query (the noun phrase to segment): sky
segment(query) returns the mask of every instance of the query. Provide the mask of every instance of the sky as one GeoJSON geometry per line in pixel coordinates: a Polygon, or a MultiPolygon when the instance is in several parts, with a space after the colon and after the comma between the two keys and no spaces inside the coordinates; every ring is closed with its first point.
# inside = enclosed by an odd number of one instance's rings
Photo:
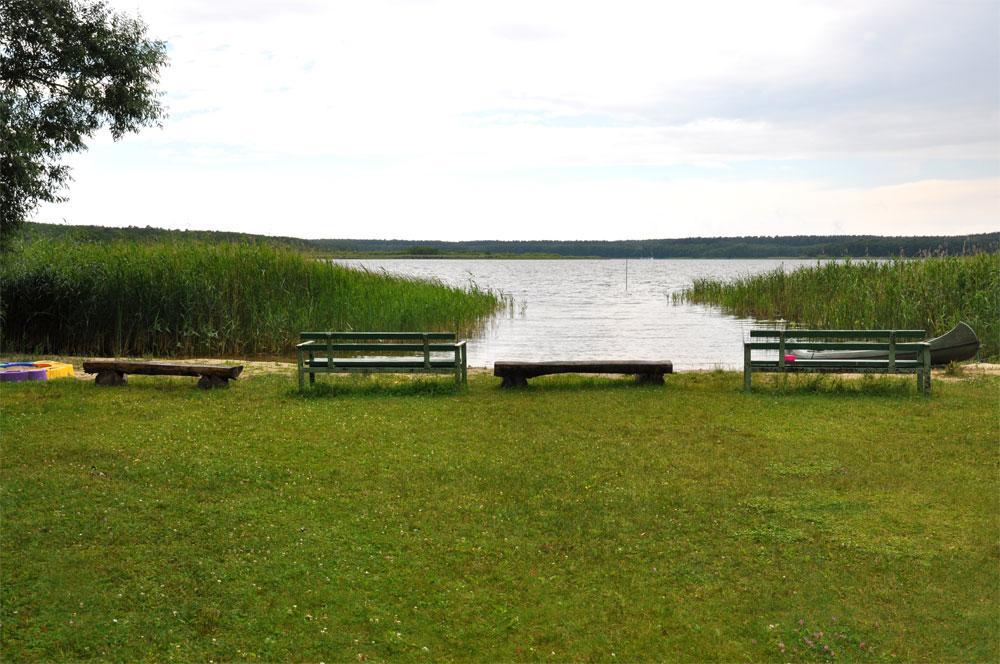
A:
{"type": "Polygon", "coordinates": [[[701,236],[828,234],[944,235],[1000,231],[1000,0],[914,0],[607,2],[376,0],[357,2],[291,0],[111,0],[112,6],[146,21],[150,36],[167,41],[169,61],[160,85],[169,115],[163,125],[114,141],[103,133],[92,138],[89,150],[70,159],[75,180],[68,189],[69,202],[40,207],[36,220],[57,223],[223,230],[314,238],[481,239],[626,239],[701,236]]]}

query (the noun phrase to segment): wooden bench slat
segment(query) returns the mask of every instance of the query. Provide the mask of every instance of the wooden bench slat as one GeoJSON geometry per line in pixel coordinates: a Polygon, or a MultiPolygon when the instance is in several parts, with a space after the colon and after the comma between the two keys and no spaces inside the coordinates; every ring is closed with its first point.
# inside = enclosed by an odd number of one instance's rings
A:
{"type": "MultiPolygon", "coordinates": [[[[777,366],[761,367],[754,367],[753,372],[758,373],[818,373],[841,374],[849,373],[856,374],[874,373],[883,374],[921,374],[923,370],[919,367],[901,367],[891,368],[886,365],[876,366],[858,366],[849,368],[835,365],[806,367],[802,366],[795,366],[791,364],[783,368],[777,366]]],[[[923,389],[918,383],[918,388],[923,389]]]]}
{"type": "MultiPolygon", "coordinates": [[[[423,352],[425,344],[404,344],[394,343],[376,344],[372,343],[366,344],[342,343],[327,344],[317,340],[310,340],[297,345],[299,349],[321,351],[328,349],[335,351],[360,352],[365,351],[423,352]]],[[[428,350],[432,352],[453,352],[458,344],[427,344],[428,350]]]]}
{"type": "Polygon", "coordinates": [[[375,340],[379,339],[394,340],[421,340],[425,338],[432,340],[456,340],[456,334],[448,332],[430,332],[426,333],[414,332],[303,332],[299,334],[301,340],[327,339],[340,340],[375,340]]]}
{"type": "MultiPolygon", "coordinates": [[[[870,367],[874,368],[883,367],[889,367],[889,361],[880,359],[858,360],[827,360],[797,359],[793,361],[786,362],[784,366],[789,369],[796,367],[804,368],[819,367],[835,367],[847,370],[853,368],[870,367]]],[[[754,360],[751,366],[754,368],[779,367],[779,360],[754,360]]],[[[899,368],[913,368],[922,367],[922,362],[915,360],[896,360],[895,366],[899,368]]]]}
{"type": "Polygon", "coordinates": [[[925,330],[845,330],[787,329],[785,330],[750,330],[750,338],[777,338],[783,334],[786,339],[805,338],[828,338],[861,339],[868,338],[872,339],[883,338],[887,339],[894,333],[897,339],[923,339],[926,335],[925,330]]]}
{"type": "MultiPolygon", "coordinates": [[[[408,368],[425,367],[425,362],[421,359],[379,359],[357,358],[335,358],[333,360],[334,367],[375,368],[387,368],[391,367],[408,368]]],[[[454,369],[455,363],[453,359],[433,359],[429,362],[431,367],[440,368],[449,367],[454,369]]],[[[313,360],[306,360],[306,367],[329,367],[328,359],[318,357],[313,360]]]]}
{"type": "MultiPolygon", "coordinates": [[[[778,350],[782,349],[789,350],[867,350],[888,351],[891,347],[890,343],[838,342],[799,342],[787,340],[783,344],[776,342],[750,342],[746,345],[755,350],[778,350]]],[[[898,351],[919,351],[925,346],[920,343],[897,343],[894,348],[898,351]]]]}

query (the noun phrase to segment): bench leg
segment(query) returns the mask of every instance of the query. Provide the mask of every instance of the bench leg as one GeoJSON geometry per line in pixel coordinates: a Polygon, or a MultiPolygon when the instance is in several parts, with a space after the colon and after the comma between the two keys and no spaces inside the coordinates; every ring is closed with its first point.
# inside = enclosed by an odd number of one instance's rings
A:
{"type": "Polygon", "coordinates": [[[309,372],[309,383],[312,387],[315,383],[315,373],[313,372],[309,372]]]}
{"type": "Polygon", "coordinates": [[[663,374],[657,373],[646,373],[644,374],[635,374],[635,380],[638,385],[663,385],[664,381],[663,374]]]}
{"type": "Polygon", "coordinates": [[[931,375],[929,370],[925,370],[917,372],[918,390],[922,395],[929,395],[931,387],[931,375]]]}
{"type": "Polygon", "coordinates": [[[126,374],[124,373],[111,370],[105,370],[98,373],[95,379],[95,384],[99,386],[113,386],[124,385],[127,381],[126,374]]]}
{"type": "Polygon", "coordinates": [[[202,389],[211,389],[228,387],[228,379],[224,377],[219,376],[201,375],[197,383],[197,386],[202,389]]]}
{"type": "Polygon", "coordinates": [[[744,391],[751,391],[751,349],[749,344],[744,344],[744,366],[743,387],[744,391]]]}
{"type": "Polygon", "coordinates": [[[466,385],[468,381],[467,376],[467,346],[463,345],[461,349],[462,380],[463,384],[466,385]]]}
{"type": "Polygon", "coordinates": [[[506,375],[502,377],[501,389],[506,389],[522,387],[527,387],[527,378],[522,375],[506,375]]]}

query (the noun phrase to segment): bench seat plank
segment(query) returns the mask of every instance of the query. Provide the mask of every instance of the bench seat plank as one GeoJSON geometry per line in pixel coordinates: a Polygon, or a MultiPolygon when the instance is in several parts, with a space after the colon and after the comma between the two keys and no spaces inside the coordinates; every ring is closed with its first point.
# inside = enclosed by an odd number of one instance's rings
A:
{"type": "Polygon", "coordinates": [[[776,366],[754,367],[753,371],[757,373],[832,373],[836,374],[853,373],[893,373],[906,374],[923,372],[920,367],[898,367],[892,371],[887,365],[877,366],[844,367],[835,365],[807,367],[803,366],[782,368],[776,366]]]}
{"type": "MultiPolygon", "coordinates": [[[[869,368],[889,368],[888,360],[875,359],[869,360],[828,360],[798,359],[794,361],[785,362],[784,370],[794,371],[797,367],[802,369],[825,368],[833,367],[847,371],[854,369],[869,368]]],[[[918,369],[923,367],[922,362],[915,360],[898,360],[894,363],[897,369],[918,369]]],[[[754,360],[751,365],[755,369],[780,368],[779,360],[754,360]]]]}
{"type": "Polygon", "coordinates": [[[187,364],[145,361],[105,360],[92,360],[83,362],[83,369],[85,373],[99,373],[103,371],[111,371],[127,374],[150,375],[203,376],[215,376],[228,379],[236,379],[243,370],[242,366],[228,366],[187,364]]]}
{"type": "Polygon", "coordinates": [[[83,363],[84,373],[96,373],[95,384],[102,386],[124,385],[128,374],[186,376],[199,377],[198,386],[206,389],[227,386],[229,380],[235,379],[242,373],[243,365],[231,366],[184,364],[146,361],[111,360],[90,360],[83,363]]]}
{"type": "Polygon", "coordinates": [[[503,379],[501,387],[525,386],[527,379],[547,375],[573,373],[596,374],[634,374],[640,382],[661,383],[663,375],[673,372],[672,361],[624,360],[584,360],[580,361],[545,361],[533,362],[511,361],[497,361],[494,365],[494,375],[503,379]]]}
{"type": "MultiPolygon", "coordinates": [[[[405,358],[335,358],[333,360],[333,367],[366,368],[421,368],[425,366],[423,359],[405,358]]],[[[454,369],[456,362],[452,359],[431,359],[429,363],[430,367],[454,369]]],[[[328,358],[317,358],[305,361],[306,367],[328,367],[328,358]]]]}

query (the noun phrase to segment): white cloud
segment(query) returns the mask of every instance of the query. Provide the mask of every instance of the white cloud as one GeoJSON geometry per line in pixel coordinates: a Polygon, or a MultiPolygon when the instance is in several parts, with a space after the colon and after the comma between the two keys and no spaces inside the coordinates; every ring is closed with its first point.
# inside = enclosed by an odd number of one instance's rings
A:
{"type": "MultiPolygon", "coordinates": [[[[996,178],[1000,176],[1000,57],[995,32],[1000,6],[995,2],[714,2],[307,2],[140,0],[138,6],[152,33],[170,41],[172,62],[161,81],[172,116],[162,131],[148,130],[118,146],[101,139],[80,159],[70,204],[43,208],[39,218],[67,217],[75,222],[117,219],[137,224],[128,208],[109,210],[109,190],[162,198],[149,223],[263,231],[278,216],[284,232],[315,237],[343,234],[351,227],[379,237],[632,237],[736,232],[746,223],[754,233],[817,232],[961,232],[998,226],[996,178]],[[916,176],[896,189],[820,176],[814,182],[761,180],[752,165],[783,160],[817,174],[827,161],[853,162],[916,176]],[[609,168],[691,168],[674,179],[601,177],[609,168]],[[954,162],[973,162],[961,180],[943,181],[954,162]],[[560,179],[535,178],[537,169],[563,169],[560,179]],[[706,165],[720,168],[719,180],[703,180],[706,165]]],[[[135,12],[136,4],[121,0],[122,11],[135,12]]]]}

